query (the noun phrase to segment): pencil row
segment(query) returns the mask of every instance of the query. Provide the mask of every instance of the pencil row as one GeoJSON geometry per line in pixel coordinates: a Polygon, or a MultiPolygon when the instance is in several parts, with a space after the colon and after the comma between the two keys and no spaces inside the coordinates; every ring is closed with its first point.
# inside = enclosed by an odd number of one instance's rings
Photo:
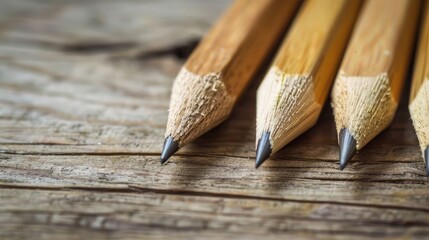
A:
{"type": "MultiPolygon", "coordinates": [[[[220,123],[229,116],[238,98],[281,36],[285,28],[290,25],[277,53],[257,92],[256,169],[260,166],[265,160],[315,124],[332,88],[331,98],[337,130],[340,153],[340,169],[344,168],[353,155],[362,148],[390,124],[396,111],[410,62],[417,31],[420,9],[423,5],[419,0],[309,0],[302,2],[298,0],[270,0],[258,1],[236,0],[206,35],[179,72],[173,86],[164,146],[161,157],[162,164],[181,148],[220,123]]],[[[419,43],[417,50],[409,108],[429,173],[429,60],[429,4],[424,4],[419,43]]]]}

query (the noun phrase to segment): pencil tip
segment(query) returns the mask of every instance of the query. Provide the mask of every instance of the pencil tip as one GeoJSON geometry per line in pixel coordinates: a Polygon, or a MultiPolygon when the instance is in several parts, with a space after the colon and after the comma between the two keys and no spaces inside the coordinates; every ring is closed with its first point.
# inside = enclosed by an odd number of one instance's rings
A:
{"type": "Polygon", "coordinates": [[[270,139],[270,135],[268,132],[264,132],[258,142],[256,158],[256,162],[255,166],[256,170],[264,161],[270,157],[272,149],[271,148],[270,139]]]}
{"type": "Polygon", "coordinates": [[[177,142],[173,140],[174,139],[170,136],[168,136],[165,140],[160,160],[161,164],[165,163],[179,148],[177,142]]]}
{"type": "Polygon", "coordinates": [[[347,164],[349,160],[353,157],[356,152],[356,141],[350,133],[346,128],[342,128],[344,129],[341,129],[339,139],[340,137],[340,142],[339,146],[340,150],[339,157],[340,161],[340,165],[339,166],[340,170],[343,170],[347,164]]]}
{"type": "Polygon", "coordinates": [[[429,147],[427,147],[424,153],[424,157],[426,165],[426,171],[428,178],[429,176],[429,147]]]}

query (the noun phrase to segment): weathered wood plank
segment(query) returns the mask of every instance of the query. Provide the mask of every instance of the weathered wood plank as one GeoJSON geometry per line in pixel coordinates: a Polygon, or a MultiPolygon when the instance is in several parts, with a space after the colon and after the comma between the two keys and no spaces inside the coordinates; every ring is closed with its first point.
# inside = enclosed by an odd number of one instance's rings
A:
{"type": "Polygon", "coordinates": [[[0,225],[18,237],[40,237],[48,231],[52,231],[52,235],[46,235],[52,239],[59,237],[89,234],[96,238],[112,237],[117,238],[129,238],[145,236],[164,236],[187,238],[218,238],[220,231],[228,230],[224,236],[246,239],[266,237],[270,238],[284,236],[288,236],[294,239],[305,239],[310,236],[314,238],[349,239],[403,237],[411,237],[422,240],[429,232],[429,212],[409,209],[396,209],[342,205],[327,203],[304,203],[285,201],[250,199],[235,197],[230,198],[199,196],[192,196],[146,192],[140,192],[69,191],[60,189],[47,189],[35,191],[31,189],[4,189],[0,194],[0,225]],[[26,225],[26,232],[17,227],[26,225]],[[77,227],[82,232],[75,232],[77,227]]]}
{"type": "Polygon", "coordinates": [[[381,160],[355,164],[348,170],[341,172],[337,170],[335,161],[315,160],[292,158],[271,163],[261,171],[255,171],[251,159],[226,156],[181,156],[164,167],[159,166],[158,156],[121,155],[87,156],[52,156],[4,154],[0,159],[1,170],[0,175],[3,182],[10,183],[21,183],[39,186],[53,185],[64,186],[104,186],[109,187],[113,185],[138,187],[176,191],[186,191],[200,193],[212,193],[233,194],[260,197],[272,197],[278,199],[283,199],[324,201],[361,204],[374,204],[384,206],[398,206],[428,209],[427,181],[423,173],[418,175],[413,169],[419,169],[421,164],[418,160],[414,162],[385,162],[381,160]]]}

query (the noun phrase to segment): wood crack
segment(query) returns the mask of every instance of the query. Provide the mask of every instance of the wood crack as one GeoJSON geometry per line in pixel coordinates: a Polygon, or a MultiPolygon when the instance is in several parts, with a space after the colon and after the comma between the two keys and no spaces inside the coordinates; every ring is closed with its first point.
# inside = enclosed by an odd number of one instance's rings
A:
{"type": "Polygon", "coordinates": [[[78,191],[121,193],[150,193],[172,195],[192,196],[203,197],[213,197],[231,199],[243,199],[254,200],[287,202],[304,203],[324,204],[335,205],[359,207],[366,207],[375,208],[396,210],[417,211],[429,213],[429,208],[424,208],[407,206],[391,205],[369,204],[364,203],[348,202],[332,201],[314,200],[281,198],[277,197],[257,196],[238,194],[209,192],[178,189],[164,189],[141,187],[133,185],[122,185],[125,187],[107,187],[99,186],[95,187],[89,186],[36,186],[28,185],[10,184],[0,183],[0,188],[9,189],[45,190],[52,191],[69,191],[80,190],[78,191]]]}

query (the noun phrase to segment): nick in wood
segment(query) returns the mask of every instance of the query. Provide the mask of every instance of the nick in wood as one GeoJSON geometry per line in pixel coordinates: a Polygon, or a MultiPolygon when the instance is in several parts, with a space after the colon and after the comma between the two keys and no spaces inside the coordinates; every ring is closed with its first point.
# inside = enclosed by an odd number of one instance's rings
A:
{"type": "Polygon", "coordinates": [[[276,152],[315,124],[325,102],[338,67],[353,25],[360,9],[361,1],[357,0],[310,0],[305,3],[282,45],[269,71],[258,90],[257,97],[257,144],[256,169],[272,154],[276,152]]]}
{"type": "Polygon", "coordinates": [[[421,28],[419,44],[417,52],[410,97],[409,109],[413,123],[423,154],[426,165],[426,172],[429,177],[429,3],[426,2],[424,10],[423,22],[421,28]]]}
{"type": "Polygon", "coordinates": [[[192,54],[180,71],[173,86],[164,146],[161,156],[161,164],[179,149],[222,122],[228,117],[237,99],[241,94],[249,81],[265,58],[284,28],[288,23],[299,4],[299,0],[269,0],[259,1],[237,0],[211,30],[192,54]]]}
{"type": "Polygon", "coordinates": [[[360,15],[335,82],[332,94],[332,102],[340,148],[340,169],[342,170],[357,151],[362,148],[389,125],[393,118],[398,104],[406,72],[409,64],[413,40],[414,40],[420,2],[416,0],[369,0],[365,4],[360,15]]]}

